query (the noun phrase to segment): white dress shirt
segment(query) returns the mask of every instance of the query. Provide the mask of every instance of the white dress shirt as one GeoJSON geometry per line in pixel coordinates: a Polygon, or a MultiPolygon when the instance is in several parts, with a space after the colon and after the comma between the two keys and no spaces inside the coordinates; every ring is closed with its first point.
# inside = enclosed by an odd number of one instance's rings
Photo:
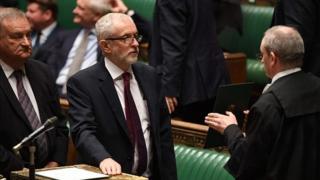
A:
{"type": "MultiPolygon", "coordinates": [[[[147,104],[146,100],[143,99],[143,96],[142,92],[139,87],[138,83],[132,70],[130,66],[130,68],[128,72],[132,75],[132,79],[130,81],[130,90],[134,100],[139,116],[146,145],[147,151],[148,162],[147,163],[147,169],[143,174],[143,176],[148,177],[151,175],[150,166],[152,155],[152,151],[151,147],[152,141],[150,137],[150,121],[149,117],[147,104]]],[[[123,80],[122,75],[125,72],[122,70],[114,64],[109,60],[105,58],[105,65],[111,76],[114,82],[114,85],[121,104],[124,115],[126,116],[125,111],[124,88],[123,80]]],[[[138,159],[137,146],[135,146],[134,161],[133,167],[132,168],[132,172],[136,172],[138,163],[138,159]]]]}
{"type": "MultiPolygon", "coordinates": [[[[57,22],[56,21],[54,22],[50,25],[41,31],[41,37],[40,35],[39,45],[40,45],[44,44],[51,33],[57,25],[57,22]]],[[[34,46],[36,41],[37,35],[36,35],[32,37],[32,46],[34,46]]]]}
{"type": "MultiPolygon", "coordinates": [[[[9,82],[9,83],[17,98],[18,99],[19,99],[17,89],[16,79],[12,74],[14,71],[14,69],[5,63],[0,59],[0,64],[9,82]]],[[[29,97],[33,107],[39,120],[40,120],[40,118],[38,106],[32,89],[29,81],[26,75],[21,77],[23,78],[22,79],[23,85],[29,97]]],[[[22,70],[25,74],[25,70],[23,66],[22,70]]]]}
{"type": "MultiPolygon", "coordinates": [[[[85,30],[83,29],[82,29],[77,36],[69,53],[68,56],[67,60],[64,66],[59,73],[58,77],[56,81],[56,84],[63,86],[66,84],[70,67],[75,57],[76,53],[77,50],[84,35],[85,30]]],[[[87,68],[97,63],[97,52],[98,44],[96,36],[96,33],[94,29],[92,29],[88,37],[89,39],[84,58],[84,61],[82,62],[80,70],[87,68]]]]}

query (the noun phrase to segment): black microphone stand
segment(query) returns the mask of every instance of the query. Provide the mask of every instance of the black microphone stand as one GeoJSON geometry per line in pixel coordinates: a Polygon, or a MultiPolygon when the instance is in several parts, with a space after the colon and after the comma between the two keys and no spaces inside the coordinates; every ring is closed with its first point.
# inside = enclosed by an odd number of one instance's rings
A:
{"type": "Polygon", "coordinates": [[[29,167],[29,180],[35,180],[35,158],[36,146],[34,141],[32,141],[29,146],[28,148],[29,150],[29,158],[30,159],[29,162],[30,160],[29,164],[30,162],[29,167]]]}

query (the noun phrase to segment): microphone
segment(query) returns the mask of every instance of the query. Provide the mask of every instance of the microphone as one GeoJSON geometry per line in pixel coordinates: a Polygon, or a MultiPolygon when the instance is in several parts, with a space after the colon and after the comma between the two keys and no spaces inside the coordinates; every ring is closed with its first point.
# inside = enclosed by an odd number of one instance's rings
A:
{"type": "Polygon", "coordinates": [[[41,135],[46,132],[54,128],[54,127],[58,121],[57,122],[58,118],[56,116],[52,116],[54,117],[49,118],[41,127],[37,129],[29,135],[26,137],[19,143],[13,147],[13,151],[17,154],[19,154],[19,150],[23,147],[27,145],[33,141],[36,138],[40,135],[41,135]]]}

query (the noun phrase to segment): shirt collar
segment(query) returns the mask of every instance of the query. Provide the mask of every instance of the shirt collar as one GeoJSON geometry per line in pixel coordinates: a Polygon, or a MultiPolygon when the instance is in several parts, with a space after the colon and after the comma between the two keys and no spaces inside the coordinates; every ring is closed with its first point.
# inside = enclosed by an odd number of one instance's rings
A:
{"type": "MultiPolygon", "coordinates": [[[[115,81],[121,79],[121,77],[124,72],[124,71],[117,66],[111,61],[107,58],[105,56],[105,66],[110,74],[114,82],[115,81]]],[[[133,74],[132,71],[132,67],[130,66],[128,71],[126,71],[130,73],[133,74]]]]}
{"type": "Polygon", "coordinates": [[[296,72],[301,71],[301,68],[299,67],[295,67],[297,68],[288,69],[280,72],[275,75],[272,79],[271,84],[272,84],[276,81],[282,77],[292,74],[296,72]]]}
{"type": "Polygon", "coordinates": [[[81,30],[81,32],[83,35],[85,31],[87,30],[91,31],[89,33],[90,36],[91,34],[96,36],[97,33],[96,32],[95,28],[88,29],[84,28],[81,30]]]}
{"type": "MultiPolygon", "coordinates": [[[[12,74],[15,70],[10,66],[5,63],[1,58],[0,60],[0,64],[7,78],[10,78],[12,74]]],[[[22,70],[24,74],[25,72],[25,68],[23,65],[22,70]]]]}
{"type": "Polygon", "coordinates": [[[50,34],[54,29],[57,25],[57,22],[56,21],[52,23],[52,24],[45,28],[41,31],[41,35],[45,36],[43,37],[48,37],[50,34]]]}

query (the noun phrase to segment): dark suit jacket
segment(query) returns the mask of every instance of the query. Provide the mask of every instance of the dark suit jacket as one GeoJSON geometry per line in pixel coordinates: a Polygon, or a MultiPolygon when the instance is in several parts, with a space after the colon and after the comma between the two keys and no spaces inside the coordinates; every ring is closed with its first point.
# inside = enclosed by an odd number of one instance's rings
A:
{"type": "MultiPolygon", "coordinates": [[[[4,73],[1,67],[0,70],[0,120],[1,124],[0,129],[0,174],[8,175],[11,170],[17,170],[21,169],[25,162],[29,162],[29,154],[27,148],[23,148],[20,152],[22,156],[22,159],[17,158],[12,151],[12,147],[18,143],[33,131],[29,122],[4,73]]],[[[49,155],[47,161],[55,161],[63,165],[66,160],[68,137],[68,129],[66,128],[64,119],[61,114],[58,98],[55,86],[49,70],[47,66],[40,62],[31,60],[28,60],[25,65],[26,72],[35,96],[38,106],[42,123],[49,118],[53,116],[58,116],[60,121],[55,129],[48,132],[47,131],[49,155]]],[[[42,167],[45,165],[36,161],[36,167],[42,167]]]]}
{"type": "Polygon", "coordinates": [[[206,100],[214,98],[218,86],[227,82],[228,76],[222,50],[219,47],[217,41],[215,17],[214,16],[214,1],[210,0],[157,0],[155,8],[152,40],[151,49],[151,54],[150,65],[157,67],[158,71],[162,74],[162,79],[165,96],[169,96],[178,97],[181,105],[183,105],[206,100]]]}
{"type": "Polygon", "coordinates": [[[231,152],[231,157],[227,165],[228,170],[239,179],[247,180],[252,179],[256,180],[263,179],[291,180],[312,179],[320,179],[319,167],[320,151],[320,133],[319,129],[320,123],[320,79],[310,74],[305,73],[301,71],[278,79],[259,99],[251,108],[248,121],[248,128],[247,137],[243,139],[242,132],[234,125],[227,128],[224,133],[228,141],[228,146],[231,152]]]}
{"type": "Polygon", "coordinates": [[[63,28],[58,25],[57,25],[50,34],[45,42],[37,49],[33,51],[32,58],[43,62],[46,63],[47,63],[49,57],[54,53],[55,53],[55,47],[58,36],[59,38],[59,33],[61,33],[65,30],[63,28]]]}
{"type": "Polygon", "coordinates": [[[303,70],[310,72],[320,77],[320,52],[319,54],[320,48],[320,1],[314,0],[278,0],[274,12],[272,25],[285,25],[294,27],[298,30],[302,37],[304,41],[305,47],[305,55],[304,59],[303,70]]]}
{"type": "MultiPolygon", "coordinates": [[[[111,76],[107,70],[103,61],[82,71],[70,78],[68,82],[68,97],[70,104],[70,108],[69,112],[71,119],[71,133],[77,150],[78,150],[81,162],[87,163],[96,166],[105,158],[112,158],[120,164],[123,172],[130,173],[134,159],[133,150],[129,137],[124,114],[111,76]]],[[[176,172],[175,159],[171,134],[170,119],[165,104],[159,97],[159,91],[160,84],[156,74],[152,68],[138,63],[133,65],[133,71],[147,103],[151,127],[151,132],[153,155],[153,175],[154,179],[176,179],[176,172]]]]}

